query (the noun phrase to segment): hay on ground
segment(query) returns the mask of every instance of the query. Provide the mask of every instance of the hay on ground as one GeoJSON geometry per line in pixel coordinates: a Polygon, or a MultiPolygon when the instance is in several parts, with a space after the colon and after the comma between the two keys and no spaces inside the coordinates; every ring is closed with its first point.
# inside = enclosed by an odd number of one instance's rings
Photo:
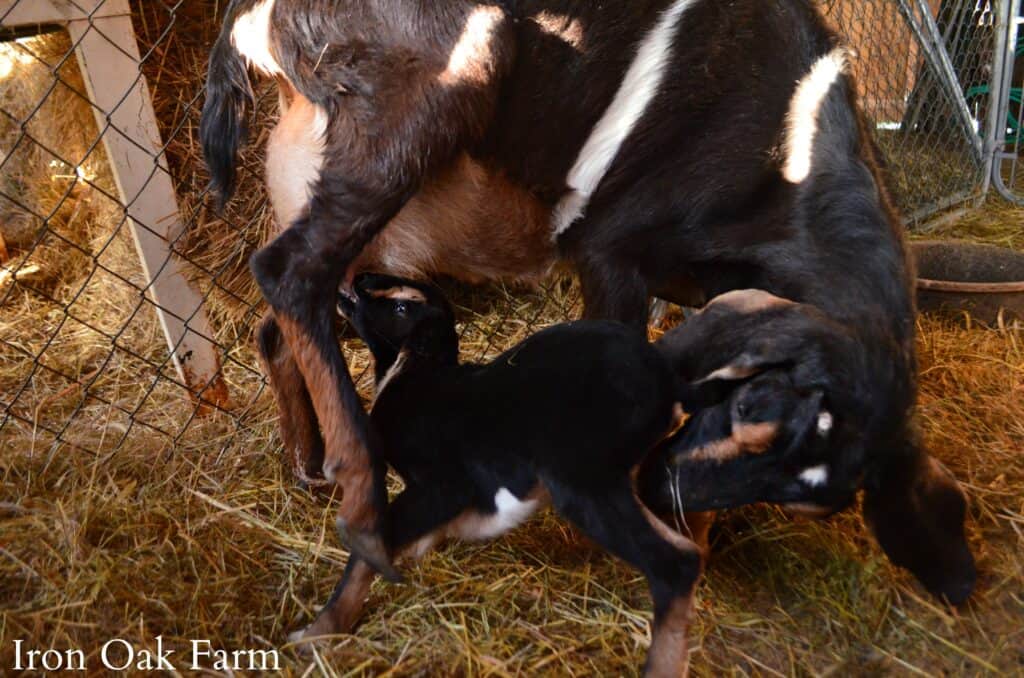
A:
{"type": "MultiPolygon", "coordinates": [[[[206,206],[196,140],[198,77],[215,27],[215,3],[180,3],[171,32],[164,3],[138,3],[134,20],[145,49],[154,48],[145,66],[168,144],[168,157],[191,228],[178,248],[217,278],[209,300],[232,394],[242,394],[239,411],[194,418],[194,403],[169,379],[159,327],[134,286],[142,282],[129,238],[117,210],[102,194],[112,186],[101,156],[86,153],[96,132],[89,109],[68,95],[38,114],[36,135],[61,140],[74,162],[88,157],[91,186],[67,177],[77,172],[38,155],[24,158],[2,181],[43,213],[62,203],[47,228],[81,246],[79,255],[53,236],[36,249],[9,224],[38,234],[41,224],[5,203],[0,210],[11,272],[0,291],[0,392],[6,411],[0,427],[0,666],[11,668],[14,639],[36,648],[82,648],[97,669],[102,643],[115,637],[152,650],[159,634],[185,670],[188,639],[204,639],[227,650],[280,648],[289,673],[367,674],[634,675],[650,640],[650,602],[641,576],[592,546],[548,512],[492,545],[447,545],[410,571],[406,586],[374,585],[363,624],[310,659],[285,646],[286,633],[307,623],[333,586],[347,557],[332,533],[334,502],[299,489],[282,463],[272,404],[257,375],[250,334],[260,306],[243,262],[268,228],[269,218],[261,189],[258,145],[247,153],[240,197],[221,221],[206,206]]],[[[714,555],[698,596],[693,648],[695,674],[827,675],[1020,673],[1024,668],[1024,457],[1024,349],[1019,331],[968,328],[924,318],[920,321],[921,423],[930,449],[962,479],[972,498],[968,530],[982,573],[971,604],[954,613],[929,598],[907,573],[891,567],[853,511],[821,523],[792,521],[775,509],[759,508],[726,513],[713,537],[714,555]]],[[[489,357],[540,327],[579,313],[579,293],[572,281],[556,281],[542,291],[454,287],[466,358],[489,357]]],[[[1021,248],[1024,210],[995,202],[948,228],[948,233],[1021,248]]],[[[60,35],[32,40],[31,48],[55,64],[69,47],[60,35]]],[[[41,84],[37,76],[3,80],[3,105],[41,84]]],[[[369,362],[358,342],[346,339],[345,350],[357,375],[369,362]]],[[[17,136],[0,124],[0,144],[17,136]]],[[[265,126],[251,134],[264,141],[265,126]]]]}

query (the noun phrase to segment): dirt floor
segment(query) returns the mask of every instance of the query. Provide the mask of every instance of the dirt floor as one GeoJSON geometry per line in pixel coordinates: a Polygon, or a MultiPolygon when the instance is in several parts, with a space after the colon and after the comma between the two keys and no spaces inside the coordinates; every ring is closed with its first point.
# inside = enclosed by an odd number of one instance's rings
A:
{"type": "MultiPolygon", "coordinates": [[[[242,196],[222,222],[205,208],[195,146],[197,82],[217,7],[179,15],[175,34],[167,34],[162,2],[136,6],[139,36],[155,50],[147,65],[190,232],[180,247],[197,265],[195,279],[207,289],[236,409],[200,417],[167,366],[156,320],[142,302],[129,234],[108,202],[109,173],[90,149],[89,109],[54,111],[55,122],[33,130],[37,138],[72,139],[94,176],[86,185],[69,185],[76,171],[42,154],[18,158],[18,187],[38,209],[60,203],[40,244],[8,237],[10,274],[0,280],[0,586],[0,667],[12,667],[15,639],[35,648],[82,649],[97,670],[102,643],[119,637],[139,648],[174,647],[177,669],[187,673],[191,638],[230,650],[279,648],[286,673],[433,675],[634,675],[650,641],[651,607],[642,577],[588,543],[547,511],[500,541],[485,545],[449,544],[409,571],[405,585],[375,584],[361,626],[305,658],[286,645],[287,633],[307,624],[338,578],[346,558],[333,533],[334,502],[299,488],[283,465],[270,396],[262,389],[249,335],[260,309],[243,262],[269,219],[259,185],[258,154],[247,155],[242,196]],[[88,254],[73,254],[58,236],[71,240],[88,254]]],[[[921,422],[930,450],[953,470],[971,496],[968,530],[980,571],[978,590],[967,606],[953,611],[929,597],[907,572],[891,567],[854,510],[821,523],[793,520],[770,508],[725,512],[712,534],[713,555],[697,598],[691,650],[695,675],[1024,675],[1024,336],[1019,327],[985,328],[972,323],[920,319],[921,422]]],[[[536,329],[579,312],[578,290],[561,280],[538,292],[489,288],[457,291],[465,357],[490,356],[536,329]]],[[[1024,210],[996,200],[928,236],[967,238],[1024,249],[1024,210]]],[[[37,232],[39,224],[0,201],[4,233],[37,232]]],[[[0,98],[30,90],[34,81],[20,77],[0,84],[0,98]]],[[[360,375],[368,362],[357,341],[345,341],[350,363],[360,375]]],[[[35,48],[58,55],[68,47],[56,38],[35,48]]],[[[0,143],[15,134],[0,122],[0,143]]]]}

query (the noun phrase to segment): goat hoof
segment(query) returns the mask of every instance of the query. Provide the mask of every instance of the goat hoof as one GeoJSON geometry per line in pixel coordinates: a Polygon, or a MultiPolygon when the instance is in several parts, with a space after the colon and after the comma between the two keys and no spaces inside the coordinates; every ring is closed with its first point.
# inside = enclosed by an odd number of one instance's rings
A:
{"type": "Polygon", "coordinates": [[[335,484],[338,473],[341,469],[341,465],[340,462],[325,462],[322,469],[323,476],[328,483],[335,484]]]}
{"type": "Polygon", "coordinates": [[[306,642],[306,638],[314,637],[309,633],[313,625],[311,625],[299,630],[289,633],[287,637],[288,643],[294,645],[295,652],[302,657],[309,657],[312,653],[312,642],[306,642]]]}
{"type": "Polygon", "coordinates": [[[317,643],[331,636],[347,632],[347,629],[339,629],[325,609],[316,617],[312,623],[301,629],[288,634],[288,642],[294,645],[296,652],[302,656],[308,656],[312,654],[313,648],[317,643]]]}
{"type": "Polygon", "coordinates": [[[293,475],[295,476],[298,488],[312,492],[319,491],[325,491],[329,493],[334,486],[334,484],[326,479],[316,474],[310,473],[303,467],[298,465],[293,468],[293,475]]]}
{"type": "Polygon", "coordinates": [[[388,551],[380,535],[374,531],[352,529],[340,517],[336,522],[336,528],[340,541],[349,549],[351,556],[360,558],[390,583],[402,583],[403,577],[392,563],[388,551]]]}

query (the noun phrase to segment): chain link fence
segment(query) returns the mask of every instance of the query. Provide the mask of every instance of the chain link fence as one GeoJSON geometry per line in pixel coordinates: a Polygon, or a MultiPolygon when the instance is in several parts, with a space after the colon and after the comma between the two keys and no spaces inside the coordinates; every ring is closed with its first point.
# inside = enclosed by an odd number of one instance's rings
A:
{"type": "Polygon", "coordinates": [[[263,380],[246,347],[256,312],[253,296],[240,289],[235,265],[259,239],[253,221],[232,221],[232,239],[223,241],[216,261],[202,255],[188,240],[190,232],[205,228],[201,182],[191,149],[200,78],[198,57],[189,67],[179,53],[184,4],[142,3],[134,7],[122,0],[52,3],[46,0],[19,0],[0,4],[5,41],[0,45],[0,214],[4,242],[0,294],[0,433],[7,445],[54,451],[66,444],[100,453],[118,449],[134,438],[179,440],[197,414],[229,405],[223,393],[227,383],[241,412],[258,398],[263,380]],[[218,352],[207,351],[205,374],[195,375],[196,352],[213,345],[218,352]]]}
{"type": "Polygon", "coordinates": [[[993,11],[990,1],[863,0],[859,2],[823,0],[824,11],[844,35],[855,53],[852,67],[865,114],[876,130],[876,140],[884,156],[894,193],[905,218],[912,226],[943,210],[980,197],[984,189],[986,167],[981,134],[988,106],[988,89],[981,89],[990,81],[995,42],[993,11]]]}
{"type": "MultiPolygon", "coordinates": [[[[252,332],[262,311],[259,297],[245,263],[267,232],[271,218],[261,184],[261,147],[275,113],[276,95],[268,86],[258,93],[257,125],[243,167],[239,196],[222,216],[210,212],[197,137],[206,55],[219,24],[219,3],[190,0],[0,0],[0,379],[0,454],[55,453],[70,447],[106,456],[127,446],[160,451],[193,444],[226,446],[243,428],[272,420],[272,408],[253,348],[252,332]]],[[[980,197],[986,188],[985,123],[989,113],[998,22],[989,1],[822,0],[821,6],[857,53],[853,65],[865,109],[887,161],[900,206],[911,223],[980,197]]],[[[538,290],[451,287],[460,311],[464,351],[470,359],[492,355],[544,325],[578,315],[581,299],[573,281],[559,278],[538,290]]],[[[346,339],[346,355],[357,374],[365,371],[367,355],[346,339]]],[[[1015,162],[1005,164],[1007,186],[1022,189],[1024,181],[1015,162]]],[[[1005,142],[1019,154],[1021,136],[1015,132],[1005,142]]],[[[1016,119],[1021,119],[1019,88],[1016,119]]]]}

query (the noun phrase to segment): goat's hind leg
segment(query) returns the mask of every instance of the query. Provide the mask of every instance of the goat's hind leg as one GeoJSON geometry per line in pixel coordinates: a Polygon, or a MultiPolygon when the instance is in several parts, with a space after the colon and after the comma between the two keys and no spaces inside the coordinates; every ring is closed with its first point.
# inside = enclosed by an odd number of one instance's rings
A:
{"type": "Polygon", "coordinates": [[[612,553],[641,570],[647,578],[654,604],[654,622],[651,645],[645,669],[647,677],[685,676],[688,666],[688,648],[687,637],[692,611],[692,596],[701,571],[701,552],[693,542],[672,530],[640,504],[627,479],[615,479],[601,486],[585,486],[544,478],[556,510],[576,525],[588,536],[612,553]]]}
{"type": "MultiPolygon", "coordinates": [[[[363,248],[403,206],[424,178],[482,135],[492,116],[500,78],[510,59],[511,28],[500,9],[467,1],[425,4],[412,1],[374,4],[374,11],[396,15],[373,18],[381,44],[354,39],[347,20],[317,22],[317,35],[282,30],[276,37],[280,51],[301,56],[284,67],[299,94],[320,107],[327,123],[323,161],[307,210],[284,232],[254,256],[251,265],[257,281],[274,314],[308,388],[325,441],[324,477],[341,485],[344,494],[338,511],[339,526],[349,548],[382,572],[395,577],[381,534],[381,518],[386,500],[383,465],[373,446],[367,419],[338,346],[334,330],[335,293],[346,272],[363,248]],[[416,24],[408,22],[409,15],[418,16],[416,24]],[[316,41],[315,51],[303,41],[316,41]],[[408,36],[411,25],[420,35],[408,36]]],[[[349,3],[339,3],[335,9],[345,11],[349,3]]]]}
{"type": "MultiPolygon", "coordinates": [[[[459,493],[441,491],[446,486],[439,484],[433,487],[408,487],[388,506],[388,541],[392,556],[397,559],[408,555],[418,560],[446,536],[453,521],[465,510],[470,502],[459,493]]],[[[360,617],[375,574],[365,561],[353,554],[350,558],[343,575],[326,604],[312,624],[304,630],[292,635],[292,641],[350,632],[360,617]]]]}
{"type": "Polygon", "coordinates": [[[380,532],[379,520],[386,502],[386,491],[383,483],[386,470],[382,461],[370,452],[368,420],[340,351],[334,329],[333,300],[340,275],[333,275],[329,269],[302,266],[317,257],[307,255],[304,244],[295,242],[296,237],[303,238],[299,223],[254,256],[252,264],[255,275],[272,307],[277,324],[307,388],[325,441],[324,477],[341,485],[343,496],[339,511],[339,526],[349,549],[363,557],[376,569],[390,578],[397,578],[388,558],[380,532]],[[274,270],[275,265],[282,265],[284,270],[274,270]],[[289,260],[300,259],[298,266],[289,260]]]}
{"type": "Polygon", "coordinates": [[[321,472],[323,464],[324,446],[314,408],[301,373],[288,345],[284,342],[278,325],[272,313],[268,313],[262,321],[258,330],[258,345],[261,358],[277,403],[279,415],[279,427],[285,452],[297,478],[309,487],[323,483],[321,472]]]}
{"type": "Polygon", "coordinates": [[[350,632],[358,620],[365,605],[365,601],[376,573],[364,560],[353,554],[351,555],[341,578],[335,587],[330,598],[312,624],[305,628],[289,635],[289,640],[297,643],[327,636],[350,632]]]}

